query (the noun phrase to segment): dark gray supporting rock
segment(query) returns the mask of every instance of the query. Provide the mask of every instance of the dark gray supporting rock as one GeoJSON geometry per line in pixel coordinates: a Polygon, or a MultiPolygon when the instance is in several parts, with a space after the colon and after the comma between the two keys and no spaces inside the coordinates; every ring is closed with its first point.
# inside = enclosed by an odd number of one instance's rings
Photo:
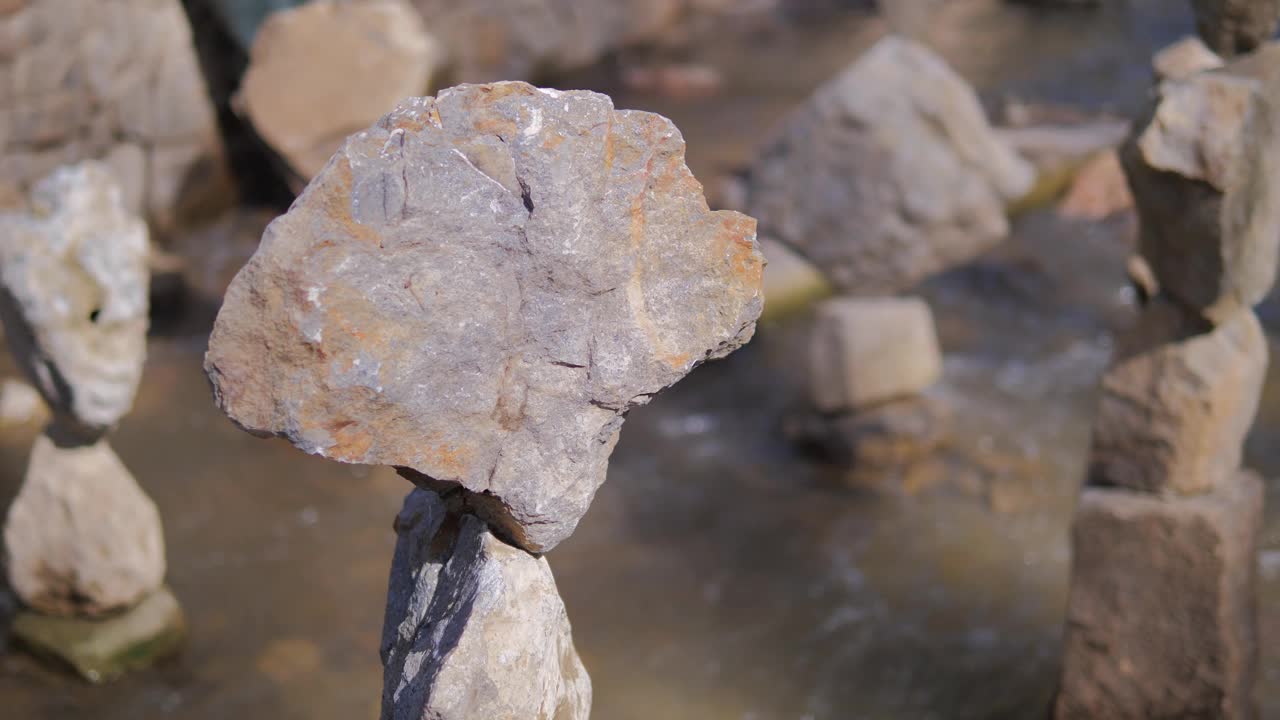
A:
{"type": "Polygon", "coordinates": [[[1121,489],[1087,488],[1082,495],[1072,531],[1072,578],[1065,641],[1064,674],[1055,710],[1055,720],[1093,720],[1103,718],[1211,718],[1227,720],[1249,720],[1257,716],[1253,692],[1257,659],[1255,618],[1256,536],[1262,518],[1263,490],[1259,478],[1245,472],[1207,495],[1165,499],[1121,489]]]}
{"type": "Polygon", "coordinates": [[[1275,35],[1277,23],[1280,18],[1280,0],[1191,0],[1198,31],[1208,46],[1221,55],[1230,56],[1251,51],[1275,35]]]}

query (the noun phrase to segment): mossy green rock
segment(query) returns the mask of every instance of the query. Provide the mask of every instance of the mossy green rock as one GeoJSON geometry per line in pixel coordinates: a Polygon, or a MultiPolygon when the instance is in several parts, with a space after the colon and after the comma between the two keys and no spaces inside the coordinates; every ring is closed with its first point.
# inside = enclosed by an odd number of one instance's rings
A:
{"type": "Polygon", "coordinates": [[[15,617],[11,630],[12,635],[36,655],[64,663],[90,682],[106,683],[128,672],[145,668],[177,651],[186,637],[186,621],[179,603],[168,588],[161,588],[130,610],[104,619],[57,618],[26,610],[15,617]]]}

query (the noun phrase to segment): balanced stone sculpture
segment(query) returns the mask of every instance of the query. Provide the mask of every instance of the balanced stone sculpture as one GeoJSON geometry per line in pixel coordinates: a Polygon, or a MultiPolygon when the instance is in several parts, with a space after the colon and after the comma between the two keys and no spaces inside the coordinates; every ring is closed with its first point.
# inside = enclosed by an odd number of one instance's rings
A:
{"type": "Polygon", "coordinates": [[[91,680],[104,680],[132,665],[172,650],[183,631],[180,611],[171,597],[151,602],[155,595],[164,595],[165,553],[158,510],[103,438],[107,431],[131,408],[142,372],[148,318],[148,237],[145,222],[125,209],[120,187],[105,166],[93,161],[59,169],[33,187],[29,210],[0,214],[0,311],[9,347],[51,409],[52,421],[35,445],[23,485],[7,516],[4,532],[5,558],[10,584],[30,612],[15,622],[15,633],[35,650],[60,656],[91,680]]]}
{"type": "Polygon", "coordinates": [[[216,323],[205,362],[218,405],[250,433],[281,436],[303,450],[345,462],[392,465],[417,486],[396,524],[400,539],[391,580],[382,653],[385,667],[384,718],[583,718],[591,698],[548,567],[538,556],[571,534],[602,481],[625,414],[708,359],[723,357],[750,339],[762,305],[761,258],[751,217],[710,209],[685,163],[683,139],[670,121],[651,113],[615,110],[608,97],[585,91],[562,92],[508,82],[452,88],[434,97],[408,99],[371,128],[351,136],[286,213],[268,227],[259,250],[233,281],[216,323]]]}

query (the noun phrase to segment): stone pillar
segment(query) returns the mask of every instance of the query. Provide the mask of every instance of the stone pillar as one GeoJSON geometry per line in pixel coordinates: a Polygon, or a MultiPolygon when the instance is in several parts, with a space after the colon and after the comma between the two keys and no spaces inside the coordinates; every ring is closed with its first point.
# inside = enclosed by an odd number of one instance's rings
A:
{"type": "Polygon", "coordinates": [[[288,211],[268,228],[259,249],[230,286],[210,340],[205,366],[221,409],[248,432],[284,437],[306,451],[344,462],[392,465],[415,485],[395,523],[399,538],[390,580],[382,649],[384,668],[383,719],[585,719],[591,685],[573,647],[569,625],[544,554],[570,535],[601,484],[625,414],[705,361],[725,356],[749,340],[761,309],[762,265],[753,219],[730,211],[711,212],[684,161],[684,143],[672,122],[651,113],[615,110],[608,97],[585,91],[562,92],[508,82],[446,89],[435,97],[409,98],[371,127],[350,137],[288,211]]]}
{"type": "Polygon", "coordinates": [[[16,636],[35,651],[59,657],[92,681],[102,681],[173,650],[184,633],[180,608],[162,584],[165,571],[164,543],[158,511],[103,437],[133,404],[145,357],[148,285],[146,224],[125,208],[121,189],[104,164],[89,162],[59,169],[35,185],[28,209],[0,215],[0,314],[10,349],[51,409],[52,420],[36,441],[23,485],[7,515],[4,530],[5,563],[11,586],[27,609],[13,623],[16,636]]]}
{"type": "Polygon", "coordinates": [[[1063,677],[1054,715],[1058,718],[1256,718],[1256,537],[1261,521],[1263,496],[1259,478],[1240,469],[1243,444],[1257,409],[1267,363],[1267,341],[1252,308],[1273,286],[1280,240],[1280,99],[1275,48],[1265,48],[1225,66],[1211,58],[1169,70],[1170,51],[1157,56],[1161,80],[1151,110],[1136,125],[1120,154],[1140,216],[1140,248],[1147,300],[1135,325],[1118,339],[1115,359],[1103,378],[1086,485],[1074,521],[1072,579],[1067,615],[1063,677]]]}

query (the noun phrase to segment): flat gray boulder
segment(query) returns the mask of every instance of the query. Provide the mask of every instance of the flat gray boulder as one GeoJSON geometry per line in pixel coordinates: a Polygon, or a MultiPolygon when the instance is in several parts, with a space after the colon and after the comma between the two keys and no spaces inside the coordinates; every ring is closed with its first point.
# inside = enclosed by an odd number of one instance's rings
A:
{"type": "Polygon", "coordinates": [[[451,88],[435,98],[414,98],[347,142],[284,215],[269,226],[257,253],[233,281],[212,334],[205,364],[221,409],[249,432],[283,436],[305,451],[347,462],[396,466],[424,487],[466,489],[465,504],[527,550],[545,552],[571,533],[602,480],[625,413],[707,360],[724,356],[751,338],[762,304],[762,258],[755,239],[755,221],[738,213],[708,210],[701,187],[684,164],[684,140],[669,119],[640,111],[615,111],[608,97],[585,91],[561,92],[512,82],[451,88]]]}

